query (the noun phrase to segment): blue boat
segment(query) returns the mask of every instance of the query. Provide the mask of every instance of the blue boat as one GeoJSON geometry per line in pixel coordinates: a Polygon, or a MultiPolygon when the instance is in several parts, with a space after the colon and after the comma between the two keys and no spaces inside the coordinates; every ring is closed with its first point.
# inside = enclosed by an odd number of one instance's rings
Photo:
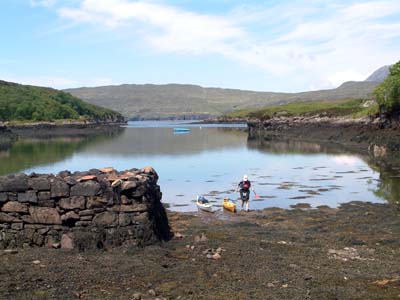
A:
{"type": "Polygon", "coordinates": [[[190,129],[188,128],[174,128],[174,133],[185,133],[190,132],[190,129]]]}

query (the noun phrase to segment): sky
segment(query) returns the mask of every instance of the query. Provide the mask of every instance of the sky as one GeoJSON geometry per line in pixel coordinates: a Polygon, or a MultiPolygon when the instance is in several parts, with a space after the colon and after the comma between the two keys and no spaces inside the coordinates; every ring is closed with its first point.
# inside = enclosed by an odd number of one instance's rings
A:
{"type": "Polygon", "coordinates": [[[112,85],[130,83],[143,84],[147,83],[158,84],[177,83],[216,87],[263,91],[293,92],[333,88],[348,80],[363,80],[381,66],[392,64],[400,60],[400,0],[364,1],[345,1],[299,0],[285,1],[267,0],[263,1],[213,0],[151,0],[0,0],[0,79],[20,83],[54,87],[60,89],[87,86],[112,85]]]}

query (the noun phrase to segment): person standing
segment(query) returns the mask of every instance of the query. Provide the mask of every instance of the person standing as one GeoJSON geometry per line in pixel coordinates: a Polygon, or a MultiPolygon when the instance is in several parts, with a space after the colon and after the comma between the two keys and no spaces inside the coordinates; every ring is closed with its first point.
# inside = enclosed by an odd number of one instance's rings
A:
{"type": "Polygon", "coordinates": [[[244,206],[245,207],[245,211],[248,211],[249,210],[249,206],[250,190],[253,190],[254,194],[255,193],[254,189],[253,189],[250,181],[248,180],[248,176],[246,175],[244,175],[242,180],[239,182],[237,190],[237,191],[241,192],[240,193],[241,202],[242,210],[244,206]]]}

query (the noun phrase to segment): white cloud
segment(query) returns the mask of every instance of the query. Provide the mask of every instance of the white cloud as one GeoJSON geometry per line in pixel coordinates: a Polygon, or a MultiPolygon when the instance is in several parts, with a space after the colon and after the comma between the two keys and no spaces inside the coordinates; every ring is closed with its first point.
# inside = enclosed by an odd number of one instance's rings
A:
{"type": "Polygon", "coordinates": [[[267,7],[263,6],[252,7],[241,6],[223,15],[200,13],[150,1],[116,0],[80,0],[79,5],[74,7],[68,6],[61,7],[58,12],[61,17],[76,24],[92,24],[99,28],[125,32],[127,41],[134,39],[143,41],[155,51],[193,55],[216,54],[238,63],[254,66],[277,78],[285,79],[296,89],[304,89],[311,85],[316,88],[331,88],[349,80],[362,80],[378,67],[395,62],[399,57],[400,23],[397,18],[382,18],[400,15],[400,2],[396,0],[359,2],[347,4],[313,1],[299,1],[267,7]]]}

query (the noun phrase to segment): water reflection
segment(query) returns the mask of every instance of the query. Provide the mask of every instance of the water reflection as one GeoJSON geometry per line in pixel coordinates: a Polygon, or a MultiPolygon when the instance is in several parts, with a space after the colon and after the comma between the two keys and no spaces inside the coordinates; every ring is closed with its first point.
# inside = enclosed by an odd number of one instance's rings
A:
{"type": "Polygon", "coordinates": [[[51,133],[43,134],[38,138],[22,138],[13,143],[8,144],[0,152],[0,175],[15,173],[28,169],[37,167],[43,165],[50,165],[66,159],[75,153],[81,151],[91,144],[96,144],[108,139],[112,139],[122,133],[124,129],[116,127],[114,129],[100,132],[88,132],[85,134],[82,133],[77,136],[58,136],[54,137],[51,133]]]}

